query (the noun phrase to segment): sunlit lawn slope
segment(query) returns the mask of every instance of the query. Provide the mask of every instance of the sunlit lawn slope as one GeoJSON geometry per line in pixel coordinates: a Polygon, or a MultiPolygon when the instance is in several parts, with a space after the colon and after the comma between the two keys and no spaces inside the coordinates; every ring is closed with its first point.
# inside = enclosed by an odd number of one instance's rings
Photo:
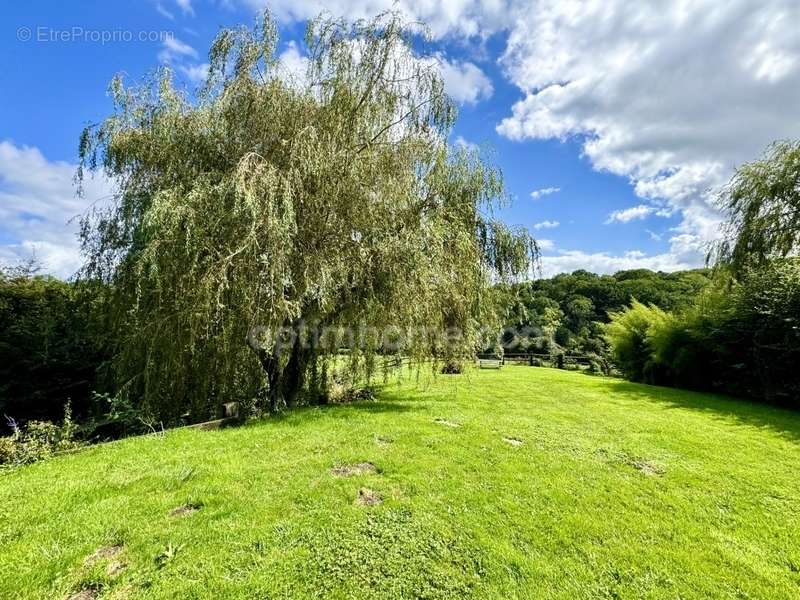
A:
{"type": "Polygon", "coordinates": [[[375,402],[298,411],[239,428],[210,432],[186,429],[94,447],[79,453],[0,474],[0,597],[65,598],[83,590],[82,598],[351,598],[800,597],[800,415],[726,398],[644,386],[552,369],[509,367],[385,386],[375,402]],[[371,462],[377,470],[343,476],[331,468],[371,462]]]}

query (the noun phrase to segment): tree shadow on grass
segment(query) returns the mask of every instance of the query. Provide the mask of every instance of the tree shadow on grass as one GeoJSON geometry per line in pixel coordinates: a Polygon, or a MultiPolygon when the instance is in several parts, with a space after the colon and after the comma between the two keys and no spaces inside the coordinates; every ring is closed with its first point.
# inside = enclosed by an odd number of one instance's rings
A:
{"type": "Polygon", "coordinates": [[[385,414],[399,414],[406,413],[416,410],[412,403],[406,398],[398,397],[384,398],[381,393],[376,400],[362,400],[346,403],[333,403],[321,405],[305,406],[299,406],[271,415],[265,419],[261,419],[251,422],[255,425],[267,423],[279,423],[291,425],[303,425],[307,422],[308,418],[322,415],[345,419],[352,416],[356,413],[385,414]]]}
{"type": "Polygon", "coordinates": [[[362,400],[348,403],[332,404],[325,405],[318,407],[323,411],[339,416],[346,417],[349,412],[354,411],[372,413],[394,413],[399,414],[413,411],[416,408],[406,399],[401,400],[397,399],[383,399],[382,394],[378,400],[362,400]]]}
{"type": "Polygon", "coordinates": [[[268,416],[264,418],[247,421],[241,424],[236,428],[244,428],[252,426],[262,426],[269,423],[296,426],[304,425],[308,419],[323,415],[338,418],[347,418],[357,413],[382,414],[398,414],[409,413],[420,409],[416,398],[410,397],[407,390],[402,390],[390,385],[379,385],[375,388],[375,398],[371,400],[367,399],[338,403],[332,403],[320,405],[305,405],[293,407],[268,416]]]}
{"type": "Polygon", "coordinates": [[[321,410],[331,412],[337,416],[346,416],[351,411],[355,411],[371,413],[406,413],[419,410],[420,399],[414,397],[413,391],[406,388],[398,388],[395,384],[380,384],[373,387],[375,395],[373,400],[359,400],[342,403],[335,403],[319,406],[321,410]]]}
{"type": "Polygon", "coordinates": [[[636,383],[614,379],[610,385],[612,390],[631,398],[641,397],[642,400],[666,404],[671,408],[687,409],[720,417],[726,421],[757,428],[769,429],[792,441],[800,441],[800,412],[786,408],[720,394],[701,392],[636,383]]]}

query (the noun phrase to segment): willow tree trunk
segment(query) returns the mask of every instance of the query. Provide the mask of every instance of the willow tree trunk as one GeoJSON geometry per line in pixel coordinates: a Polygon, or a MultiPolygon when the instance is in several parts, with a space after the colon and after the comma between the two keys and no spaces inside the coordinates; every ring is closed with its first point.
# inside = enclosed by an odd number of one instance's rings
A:
{"type": "Polygon", "coordinates": [[[280,382],[282,397],[288,407],[294,406],[300,393],[304,387],[309,363],[313,358],[313,350],[308,347],[307,348],[298,335],[292,348],[290,357],[282,374],[280,382]]]}
{"type": "Polygon", "coordinates": [[[251,347],[255,353],[266,375],[268,386],[268,403],[270,412],[277,412],[283,405],[292,406],[296,404],[298,396],[305,384],[306,376],[310,361],[315,357],[312,349],[305,347],[298,335],[290,350],[288,361],[282,366],[281,354],[270,352],[254,343],[251,347]]]}
{"type": "Polygon", "coordinates": [[[274,354],[269,352],[263,348],[251,346],[255,353],[266,375],[268,387],[268,397],[269,411],[275,413],[282,403],[281,384],[282,369],[280,363],[280,356],[274,354]]]}

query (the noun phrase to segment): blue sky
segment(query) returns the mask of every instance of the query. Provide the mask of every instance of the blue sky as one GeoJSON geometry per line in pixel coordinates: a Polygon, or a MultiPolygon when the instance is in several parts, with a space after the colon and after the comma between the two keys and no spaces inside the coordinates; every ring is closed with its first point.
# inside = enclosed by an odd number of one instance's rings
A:
{"type": "MultiPolygon", "coordinates": [[[[452,1],[432,3],[394,3],[387,0],[336,0],[325,4],[333,13],[366,17],[393,6],[430,24],[434,38],[430,48],[441,62],[447,88],[459,103],[460,115],[452,141],[485,147],[503,171],[512,202],[501,214],[510,223],[526,226],[545,243],[544,273],[585,268],[602,272],[638,267],[670,270],[701,265],[705,246],[717,235],[720,216],[713,205],[714,192],[743,161],[755,158],[772,139],[800,136],[800,42],[794,26],[800,21],[798,2],[792,0],[632,3],[616,0],[452,1]]],[[[11,262],[35,252],[49,271],[68,277],[79,264],[73,217],[87,207],[73,195],[72,182],[79,134],[85,124],[102,119],[111,110],[106,91],[110,78],[119,72],[133,82],[158,65],[169,64],[189,89],[194,89],[202,72],[208,47],[221,27],[253,23],[261,0],[133,0],[129,2],[6,2],[0,8],[0,55],[2,59],[0,94],[0,261],[11,262]]],[[[278,0],[269,4],[281,24],[281,57],[288,66],[302,64],[302,34],[305,20],[319,11],[322,3],[278,0]]],[[[98,180],[88,189],[88,201],[106,198],[108,184],[98,180]]]]}

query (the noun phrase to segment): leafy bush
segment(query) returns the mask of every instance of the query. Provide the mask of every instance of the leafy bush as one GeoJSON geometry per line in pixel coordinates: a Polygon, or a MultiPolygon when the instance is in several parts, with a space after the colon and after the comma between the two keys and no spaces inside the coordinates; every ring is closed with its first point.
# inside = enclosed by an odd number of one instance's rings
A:
{"type": "Polygon", "coordinates": [[[634,301],[628,309],[613,314],[606,332],[614,361],[625,377],[635,381],[722,392],[796,406],[800,397],[800,379],[796,372],[800,359],[800,259],[777,261],[749,273],[740,280],[722,279],[699,296],[692,305],[672,314],[634,301]]]}
{"type": "Polygon", "coordinates": [[[609,370],[609,366],[606,360],[601,356],[597,354],[588,354],[589,361],[588,366],[588,372],[594,374],[602,375],[608,374],[609,370]]]}
{"type": "Polygon", "coordinates": [[[85,436],[95,441],[100,440],[116,439],[134,435],[142,434],[155,429],[155,422],[144,417],[141,411],[135,407],[127,396],[121,395],[114,396],[110,394],[93,392],[92,397],[94,412],[98,415],[88,420],[82,428],[86,432],[85,436]]]}
{"type": "MultiPolygon", "coordinates": [[[[773,261],[766,267],[751,271],[742,281],[733,297],[733,310],[737,319],[729,319],[724,330],[729,339],[728,345],[732,350],[731,354],[737,357],[746,349],[745,362],[748,373],[744,383],[749,394],[784,404],[800,406],[800,377],[797,370],[800,363],[800,259],[773,261]],[[747,340],[746,347],[742,348],[741,339],[747,340]]],[[[746,372],[740,367],[736,372],[740,376],[746,372]]]]}
{"type": "Polygon", "coordinates": [[[463,366],[460,362],[453,360],[448,361],[442,366],[441,371],[442,374],[461,374],[463,370],[463,366]]]}
{"type": "Polygon", "coordinates": [[[332,388],[328,399],[330,403],[339,404],[346,404],[364,401],[371,401],[375,399],[375,393],[373,389],[369,387],[344,387],[334,384],[332,388]]]}
{"type": "Polygon", "coordinates": [[[655,384],[704,389],[713,389],[710,363],[719,361],[712,356],[714,343],[712,338],[726,318],[727,311],[726,296],[719,290],[708,290],[696,300],[695,304],[676,314],[667,312],[653,305],[647,306],[634,300],[630,307],[613,315],[606,329],[613,361],[622,374],[630,380],[655,384]]]}
{"type": "Polygon", "coordinates": [[[21,426],[12,420],[9,424],[13,432],[11,436],[0,438],[0,464],[13,465],[29,464],[49,457],[56,453],[77,448],[84,444],[77,439],[77,425],[73,422],[69,404],[65,409],[63,422],[60,426],[51,422],[43,421],[31,421],[21,426]]]}
{"type": "Polygon", "coordinates": [[[613,360],[625,377],[634,381],[646,381],[652,378],[655,371],[651,345],[648,340],[652,329],[663,325],[668,316],[666,312],[653,305],[647,306],[633,299],[630,307],[622,311],[611,313],[611,320],[607,327],[607,338],[611,348],[613,360]]]}

